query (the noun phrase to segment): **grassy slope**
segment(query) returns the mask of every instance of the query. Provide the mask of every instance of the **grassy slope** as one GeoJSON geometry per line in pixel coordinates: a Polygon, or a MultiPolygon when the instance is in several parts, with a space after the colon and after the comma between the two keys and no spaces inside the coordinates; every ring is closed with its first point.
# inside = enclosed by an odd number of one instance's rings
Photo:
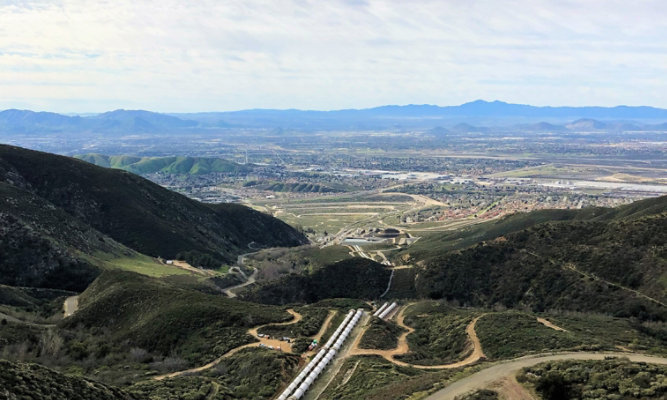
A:
{"type": "Polygon", "coordinates": [[[84,161],[2,145],[0,149],[0,180],[29,191],[64,211],[128,247],[148,255],[174,258],[178,253],[189,252],[194,258],[202,254],[212,258],[219,263],[232,261],[236,255],[247,250],[249,243],[254,242],[256,246],[290,246],[305,243],[305,238],[293,228],[271,217],[242,206],[230,204],[208,205],[197,202],[163,188],[138,176],[126,172],[98,167],[84,161]]]}
{"type": "Polygon", "coordinates": [[[109,333],[108,339],[115,343],[127,341],[150,352],[166,355],[176,353],[189,360],[200,362],[212,359],[239,345],[251,342],[252,338],[245,333],[248,328],[265,323],[286,321],[292,318],[280,308],[249,303],[175,286],[164,281],[124,271],[106,271],[81,295],[79,311],[72,317],[62,321],[61,327],[68,330],[83,327],[91,332],[105,330],[109,333]]]}

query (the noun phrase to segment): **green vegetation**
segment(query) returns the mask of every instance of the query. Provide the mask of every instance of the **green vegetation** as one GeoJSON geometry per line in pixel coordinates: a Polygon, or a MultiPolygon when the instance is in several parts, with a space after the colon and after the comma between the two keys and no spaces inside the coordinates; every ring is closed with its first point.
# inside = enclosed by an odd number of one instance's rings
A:
{"type": "Polygon", "coordinates": [[[328,193],[342,191],[337,189],[323,185],[310,183],[287,182],[261,181],[249,181],[244,183],[243,187],[250,187],[255,189],[279,192],[313,193],[328,193]]]}
{"type": "Polygon", "coordinates": [[[642,323],[624,318],[617,318],[596,314],[567,313],[542,315],[549,321],[566,331],[555,330],[538,322],[535,315],[514,311],[497,312],[490,313],[479,319],[476,325],[476,332],[481,342],[485,355],[491,359],[500,359],[513,358],[531,353],[572,350],[587,350],[591,351],[604,350],[619,351],[618,347],[631,349],[635,351],[647,351],[665,355],[665,323],[642,323]]]}
{"type": "Polygon", "coordinates": [[[382,400],[396,400],[409,398],[420,398],[430,392],[434,387],[439,388],[468,375],[469,371],[474,371],[474,367],[465,371],[455,370],[428,371],[405,367],[401,367],[375,356],[351,357],[346,360],[341,368],[327,388],[319,398],[324,400],[347,399],[382,400]]]}
{"type": "Polygon", "coordinates": [[[242,294],[243,299],[269,304],[313,303],[326,298],[360,298],[365,299],[378,297],[385,290],[391,272],[384,266],[368,259],[354,258],[335,263],[315,270],[311,273],[302,275],[292,274],[279,279],[255,286],[242,294]]]}
{"type": "Polygon", "coordinates": [[[634,363],[624,359],[612,359],[601,361],[568,361],[550,362],[524,369],[519,375],[517,379],[533,387],[546,400],[577,398],[586,399],[664,399],[667,394],[667,385],[664,378],[667,374],[667,366],[642,363],[634,363]]]}
{"type": "Polygon", "coordinates": [[[618,318],[597,314],[565,312],[545,315],[548,320],[574,334],[581,339],[593,340],[601,347],[615,349],[619,346],[641,352],[649,352],[663,355],[667,355],[667,322],[647,321],[640,321],[636,319],[618,318]]]}
{"type": "Polygon", "coordinates": [[[138,383],[128,388],[127,391],[140,397],[150,400],[206,399],[215,400],[238,399],[269,399],[283,386],[296,371],[299,357],[262,349],[245,349],[225,359],[213,368],[198,375],[181,377],[162,381],[149,381],[138,383]]]}
{"type": "Polygon", "coordinates": [[[283,336],[292,338],[313,336],[318,333],[328,314],[328,309],[316,307],[312,306],[299,307],[294,310],[302,315],[302,320],[294,324],[284,325],[269,325],[262,328],[257,333],[267,334],[273,337],[283,337],[283,336]]]}
{"type": "Polygon", "coordinates": [[[476,325],[476,332],[480,340],[485,355],[491,359],[499,359],[512,358],[532,352],[538,353],[559,350],[596,350],[600,347],[593,344],[595,338],[587,339],[569,332],[558,331],[550,328],[538,322],[534,316],[516,312],[505,312],[486,315],[479,319],[476,325]]]}
{"type": "Polygon", "coordinates": [[[13,287],[4,285],[0,285],[0,311],[4,308],[9,308],[16,311],[33,314],[40,317],[47,318],[61,311],[63,299],[76,293],[73,292],[53,289],[48,289],[24,287],[13,287]]]}
{"type": "Polygon", "coordinates": [[[393,298],[416,298],[415,283],[416,276],[420,269],[418,268],[402,268],[400,269],[394,269],[394,274],[389,292],[384,297],[390,299],[393,298]]]}
{"type": "Polygon", "coordinates": [[[351,258],[349,251],[345,246],[329,246],[321,249],[316,246],[307,245],[294,248],[275,248],[262,250],[256,253],[249,255],[245,258],[245,264],[253,267],[259,269],[258,278],[259,281],[275,279],[283,275],[293,273],[300,273],[304,271],[311,272],[326,265],[351,258]]]}
{"type": "Polygon", "coordinates": [[[276,219],[238,204],[203,204],[161,187],[136,175],[122,171],[98,167],[84,161],[2,145],[0,149],[0,182],[11,200],[0,207],[9,207],[10,215],[2,217],[17,226],[21,236],[15,240],[21,244],[20,249],[28,249],[27,243],[32,243],[31,253],[23,250],[12,264],[25,264],[21,258],[29,254],[66,254],[58,264],[64,269],[89,271],[88,275],[79,279],[78,290],[94,279],[96,269],[60,248],[73,247],[86,255],[101,251],[116,254],[126,252],[118,243],[152,257],[175,258],[177,254],[191,255],[193,263],[206,254],[215,260],[215,265],[234,261],[237,255],[247,251],[249,243],[259,247],[300,245],[306,242],[305,237],[294,229],[276,219]],[[31,237],[32,231],[28,229],[26,219],[37,221],[42,229],[31,237]],[[31,209],[23,205],[31,201],[35,205],[31,209]],[[70,234],[64,235],[58,232],[69,228],[70,234]],[[104,235],[114,239],[110,241],[104,235]]]}
{"type": "Polygon", "coordinates": [[[3,391],[0,395],[3,399],[14,400],[12,399],[39,400],[53,399],[84,400],[96,399],[103,400],[131,400],[136,398],[123,391],[85,378],[68,376],[36,364],[16,363],[0,360],[0,387],[3,391]]]}
{"type": "Polygon", "coordinates": [[[81,295],[80,302],[81,307],[77,313],[60,324],[64,329],[75,331],[82,328],[91,335],[81,340],[80,349],[85,354],[93,353],[98,345],[129,347],[133,346],[161,356],[177,355],[193,363],[207,362],[242,344],[252,342],[253,338],[245,333],[248,328],[266,323],[287,321],[292,317],[278,308],[243,302],[203,293],[199,291],[180,288],[134,273],[117,271],[104,273],[81,295]]]}
{"type": "Polygon", "coordinates": [[[468,339],[465,329],[477,313],[473,311],[457,309],[438,302],[430,301],[418,303],[407,308],[404,319],[405,324],[415,329],[407,338],[411,353],[398,357],[402,361],[422,365],[438,365],[453,362],[465,357],[468,346],[468,339]]]}
{"type": "Polygon", "coordinates": [[[393,323],[382,320],[378,318],[372,318],[372,319],[368,328],[361,339],[359,345],[360,348],[369,349],[395,349],[398,345],[398,338],[401,333],[405,332],[405,329],[393,323]]]}
{"type": "Polygon", "coordinates": [[[425,265],[416,278],[417,293],[420,297],[443,298],[468,305],[489,307],[499,305],[511,308],[521,305],[536,311],[555,309],[612,313],[617,316],[633,316],[646,320],[667,320],[667,308],[659,304],[667,299],[666,281],[667,267],[665,248],[667,233],[664,228],[667,221],[667,196],[643,201],[614,209],[598,209],[582,210],[588,219],[539,224],[524,230],[508,234],[491,242],[484,242],[462,250],[449,252],[425,261],[425,265]],[[652,296],[655,301],[645,297],[652,296]]]}
{"type": "Polygon", "coordinates": [[[145,157],[123,156],[108,156],[94,153],[92,154],[78,155],[77,158],[102,167],[120,169],[137,174],[148,174],[157,172],[175,174],[190,174],[195,175],[211,173],[245,174],[252,171],[253,167],[249,165],[243,165],[227,160],[215,158],[175,156],[169,157],[145,157]]]}

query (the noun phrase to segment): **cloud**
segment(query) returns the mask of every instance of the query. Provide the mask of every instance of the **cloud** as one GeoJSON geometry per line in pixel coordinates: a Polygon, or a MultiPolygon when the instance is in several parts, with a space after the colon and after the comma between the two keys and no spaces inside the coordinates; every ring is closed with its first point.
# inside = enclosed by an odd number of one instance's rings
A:
{"type": "Polygon", "coordinates": [[[409,103],[455,104],[478,98],[495,99],[525,103],[584,105],[647,104],[666,107],[667,67],[667,2],[642,0],[630,3],[613,0],[559,1],[535,0],[423,1],[240,1],[101,1],[67,0],[59,1],[0,1],[0,108],[29,104],[38,109],[87,112],[119,107],[138,107],[162,111],[225,110],[258,107],[326,109],[409,103]]]}

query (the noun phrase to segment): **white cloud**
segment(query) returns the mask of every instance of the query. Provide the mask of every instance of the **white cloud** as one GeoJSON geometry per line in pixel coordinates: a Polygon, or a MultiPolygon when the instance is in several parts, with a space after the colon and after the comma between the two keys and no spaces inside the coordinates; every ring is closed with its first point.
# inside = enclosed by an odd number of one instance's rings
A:
{"type": "Polygon", "coordinates": [[[537,104],[598,105],[645,104],[667,107],[667,3],[659,0],[618,1],[612,0],[549,1],[545,0],[413,1],[212,1],[124,1],[65,0],[61,1],[0,1],[0,108],[19,106],[60,111],[98,111],[119,107],[174,111],[223,110],[257,107],[326,109],[412,103],[455,104],[478,98],[537,104]]]}

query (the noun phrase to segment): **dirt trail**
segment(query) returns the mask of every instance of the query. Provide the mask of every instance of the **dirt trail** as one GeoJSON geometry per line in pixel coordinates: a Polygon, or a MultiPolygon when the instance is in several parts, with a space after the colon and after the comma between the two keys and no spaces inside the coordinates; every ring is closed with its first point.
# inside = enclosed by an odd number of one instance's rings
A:
{"type": "Polygon", "coordinates": [[[302,319],[301,315],[292,309],[288,309],[287,312],[291,314],[294,318],[290,321],[279,323],[271,323],[262,325],[248,330],[248,333],[260,341],[240,346],[232,349],[216,359],[202,366],[180,371],[170,373],[153,377],[154,380],[162,380],[176,377],[188,374],[197,373],[211,368],[220,363],[223,359],[227,358],[243,349],[253,347],[258,347],[262,344],[266,346],[271,346],[274,348],[279,348],[284,351],[283,346],[287,346],[287,351],[291,353],[291,344],[274,339],[260,338],[256,332],[263,327],[273,325],[285,325],[294,324],[298,322],[302,319]]]}
{"type": "Polygon", "coordinates": [[[522,385],[518,383],[515,376],[514,376],[504,378],[499,381],[492,383],[490,387],[494,390],[498,392],[500,399],[519,400],[536,400],[530,392],[522,385]]]}
{"type": "Polygon", "coordinates": [[[503,379],[515,376],[517,372],[523,368],[533,366],[541,363],[550,361],[573,360],[603,360],[607,357],[622,357],[634,362],[642,362],[667,365],[667,358],[650,356],[636,353],[621,353],[605,352],[601,353],[587,352],[566,352],[568,353],[547,354],[528,356],[504,362],[491,366],[465,378],[455,382],[427,397],[426,400],[452,400],[456,397],[472,391],[488,387],[494,383],[503,379]]]}
{"type": "Polygon", "coordinates": [[[320,342],[320,340],[326,331],[329,327],[334,316],[336,315],[337,311],[335,310],[329,310],[329,313],[322,325],[318,333],[315,336],[311,337],[319,342],[320,342]]]}
{"type": "Polygon", "coordinates": [[[558,326],[543,318],[537,317],[537,322],[538,322],[550,328],[558,331],[567,332],[567,330],[558,326]]]}
{"type": "Polygon", "coordinates": [[[256,277],[259,271],[255,268],[253,272],[249,278],[244,282],[240,284],[230,287],[227,288],[223,290],[226,295],[231,298],[237,297],[236,293],[235,292],[236,290],[247,286],[252,284],[256,282],[256,277]]]}
{"type": "Polygon", "coordinates": [[[579,274],[587,278],[602,282],[608,285],[627,291],[634,293],[637,296],[667,308],[667,304],[660,301],[641,292],[601,278],[594,274],[592,274],[579,270],[574,264],[568,263],[563,266],[564,269],[570,270],[579,274]]]}
{"type": "Polygon", "coordinates": [[[71,296],[67,298],[64,302],[63,307],[63,318],[66,318],[72,315],[78,310],[79,306],[79,296],[77,295],[75,296],[71,296]]]}
{"type": "Polygon", "coordinates": [[[206,270],[194,267],[185,261],[179,260],[173,260],[172,265],[176,267],[193,273],[199,275],[208,277],[215,276],[215,271],[206,270]]]}
{"type": "Polygon", "coordinates": [[[407,342],[407,336],[416,330],[404,324],[404,311],[413,304],[409,304],[401,309],[397,317],[397,324],[407,330],[399,336],[398,345],[395,349],[386,350],[364,349],[359,348],[358,345],[363,333],[357,337],[349,355],[378,355],[397,365],[422,369],[451,369],[473,364],[484,358],[485,356],[482,350],[481,343],[475,332],[475,326],[477,322],[483,315],[476,317],[466,328],[466,332],[470,340],[473,350],[465,359],[455,363],[439,365],[422,365],[412,364],[401,361],[395,359],[395,356],[407,354],[409,351],[409,346],[407,342]]]}

